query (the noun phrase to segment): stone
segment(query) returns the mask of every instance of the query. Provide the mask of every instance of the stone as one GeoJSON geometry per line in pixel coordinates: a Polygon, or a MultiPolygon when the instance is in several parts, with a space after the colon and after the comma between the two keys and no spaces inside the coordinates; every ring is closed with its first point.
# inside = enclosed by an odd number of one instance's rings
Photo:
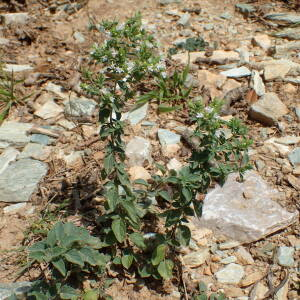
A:
{"type": "Polygon", "coordinates": [[[222,87],[222,92],[223,90],[224,95],[230,91],[237,88],[241,87],[241,83],[240,83],[237,81],[233,79],[227,79],[225,83],[222,87]]]}
{"type": "Polygon", "coordinates": [[[129,161],[129,166],[143,166],[145,162],[152,163],[151,150],[151,145],[149,141],[141,137],[136,136],[132,139],[129,142],[126,146],[125,153],[129,161]]]}
{"type": "Polygon", "coordinates": [[[65,162],[66,166],[71,168],[74,167],[79,167],[83,165],[84,164],[83,161],[82,156],[84,155],[84,151],[72,151],[69,153],[65,153],[64,150],[60,149],[59,150],[57,154],[57,158],[62,160],[65,162]]]}
{"type": "Polygon", "coordinates": [[[257,300],[261,300],[265,298],[265,296],[269,290],[268,287],[261,282],[258,282],[257,285],[255,292],[255,296],[257,300]]]}
{"type": "Polygon", "coordinates": [[[27,123],[21,123],[13,121],[7,121],[2,124],[0,128],[0,144],[2,144],[2,148],[4,145],[9,146],[23,146],[29,142],[30,142],[30,137],[27,133],[33,126],[33,124],[27,123]]]}
{"type": "Polygon", "coordinates": [[[239,3],[235,5],[236,9],[242,13],[244,14],[248,14],[252,13],[256,11],[256,8],[253,6],[249,4],[243,3],[239,3]]]}
{"type": "Polygon", "coordinates": [[[159,4],[164,5],[175,3],[181,3],[181,0],[158,0],[159,4]]]}
{"type": "Polygon", "coordinates": [[[295,113],[299,121],[300,121],[300,106],[295,108],[295,113]]]}
{"type": "Polygon", "coordinates": [[[219,283],[230,284],[237,284],[240,282],[244,275],[244,268],[241,266],[237,264],[233,263],[231,263],[224,268],[215,273],[216,278],[219,283]]]}
{"type": "Polygon", "coordinates": [[[58,105],[52,100],[48,100],[47,102],[38,109],[36,110],[34,114],[39,117],[43,119],[55,118],[56,117],[64,111],[63,108],[58,105]]]}
{"type": "Polygon", "coordinates": [[[280,265],[286,267],[293,267],[295,264],[294,258],[293,257],[295,250],[293,247],[281,246],[282,247],[278,247],[276,253],[276,262],[280,265]]]}
{"type": "MultiPolygon", "coordinates": [[[[19,297],[23,296],[25,297],[27,292],[30,291],[32,284],[32,282],[16,282],[14,283],[0,283],[0,299],[3,300],[9,299],[9,297],[13,297],[13,296],[15,293],[18,297],[17,299],[21,299],[19,297]]],[[[11,299],[15,299],[16,298],[13,298],[11,299]]]]}
{"type": "Polygon", "coordinates": [[[283,30],[273,33],[273,34],[275,37],[286,38],[290,40],[300,40],[300,29],[296,27],[297,28],[287,28],[283,30]]]}
{"type": "Polygon", "coordinates": [[[4,207],[3,211],[4,213],[5,214],[13,214],[19,211],[20,210],[24,210],[27,204],[25,203],[19,203],[11,205],[4,207]]]}
{"type": "Polygon", "coordinates": [[[32,134],[30,138],[30,142],[32,143],[36,143],[44,145],[48,145],[52,143],[53,143],[54,139],[50,138],[49,137],[49,136],[42,134],[32,134]]]}
{"type": "Polygon", "coordinates": [[[85,38],[83,34],[81,32],[75,31],[77,32],[74,32],[73,36],[76,42],[79,43],[83,43],[85,42],[85,38]]]}
{"type": "Polygon", "coordinates": [[[130,168],[128,172],[132,181],[139,179],[142,179],[146,181],[149,179],[151,179],[151,175],[149,173],[146,169],[140,166],[134,166],[130,168]]]}
{"type": "Polygon", "coordinates": [[[254,260],[250,253],[244,248],[245,247],[240,246],[235,253],[235,257],[236,256],[239,263],[243,265],[250,265],[254,264],[254,260]]]}
{"type": "Polygon", "coordinates": [[[226,264],[235,263],[237,260],[238,259],[234,256],[229,256],[225,258],[224,258],[219,262],[222,264],[226,264]]]}
{"type": "Polygon", "coordinates": [[[240,244],[240,242],[238,241],[229,241],[222,243],[219,245],[219,249],[222,250],[226,250],[238,247],[240,244]]]}
{"type": "Polygon", "coordinates": [[[298,165],[300,165],[300,147],[298,147],[296,148],[288,154],[288,156],[289,160],[294,167],[298,165]]]}
{"type": "Polygon", "coordinates": [[[259,97],[264,95],[265,93],[265,86],[261,77],[260,76],[258,71],[254,70],[253,69],[251,76],[251,78],[250,87],[253,88],[256,93],[259,97]]]}
{"type": "Polygon", "coordinates": [[[209,90],[210,95],[212,99],[216,97],[220,97],[219,98],[223,96],[223,94],[220,90],[225,83],[226,81],[226,77],[220,74],[216,74],[207,70],[199,70],[197,73],[198,80],[200,85],[203,86],[209,90]]]}
{"type": "Polygon", "coordinates": [[[175,158],[173,158],[168,162],[167,166],[168,170],[173,170],[178,171],[182,168],[182,164],[175,158]]]}
{"type": "Polygon", "coordinates": [[[289,174],[288,173],[287,180],[290,184],[293,187],[298,191],[300,191],[300,178],[298,178],[292,175],[293,174],[289,174]]]}
{"type": "Polygon", "coordinates": [[[286,64],[278,63],[273,63],[275,64],[270,64],[265,66],[264,71],[264,79],[267,81],[272,81],[278,79],[284,79],[284,78],[289,72],[291,68],[290,65],[286,64]]]}
{"type": "Polygon", "coordinates": [[[214,189],[210,190],[206,196],[203,203],[203,213],[200,220],[194,219],[195,223],[219,232],[226,236],[240,242],[249,243],[260,239],[268,235],[284,228],[295,222],[298,216],[297,212],[291,213],[287,211],[272,199],[280,198],[280,194],[276,190],[271,188],[261,177],[256,171],[247,171],[244,175],[243,183],[236,180],[240,177],[236,172],[229,175],[227,180],[222,187],[217,185],[214,189]],[[253,198],[245,198],[244,193],[248,191],[252,192],[253,198]]]}
{"type": "Polygon", "coordinates": [[[68,95],[62,86],[57,85],[51,82],[48,82],[45,86],[45,90],[54,94],[59,97],[59,98],[64,99],[68,98],[68,95]]]}
{"type": "Polygon", "coordinates": [[[240,62],[243,64],[245,63],[249,63],[250,61],[250,54],[248,48],[245,46],[241,47],[236,49],[236,50],[239,54],[240,58],[240,62]]]}
{"type": "Polygon", "coordinates": [[[189,60],[189,54],[190,56],[190,62],[191,64],[196,62],[196,60],[200,58],[204,58],[205,56],[205,51],[200,51],[202,52],[193,52],[187,53],[189,52],[174,54],[176,55],[172,55],[172,60],[175,60],[180,62],[181,64],[186,65],[188,64],[189,60]]]}
{"type": "Polygon", "coordinates": [[[64,128],[68,130],[71,130],[75,128],[76,126],[77,125],[73,122],[69,121],[65,119],[62,119],[58,121],[57,124],[64,128]]]}
{"type": "Polygon", "coordinates": [[[294,41],[290,42],[287,42],[282,45],[276,45],[275,48],[275,52],[274,56],[280,58],[284,57],[288,58],[291,54],[291,52],[295,51],[299,51],[300,49],[300,41],[294,41]]]}
{"type": "Polygon", "coordinates": [[[74,98],[69,101],[68,100],[64,102],[65,106],[65,110],[64,110],[66,115],[74,117],[81,117],[92,116],[96,110],[97,104],[94,100],[85,98],[86,97],[81,97],[79,98],[74,98]]]}
{"type": "Polygon", "coordinates": [[[275,142],[276,138],[273,137],[265,141],[264,145],[269,149],[269,151],[276,153],[277,152],[281,154],[279,155],[285,156],[290,152],[290,148],[286,145],[285,145],[275,142]]]}
{"type": "Polygon", "coordinates": [[[3,69],[4,71],[8,72],[12,73],[11,72],[15,73],[27,71],[34,70],[32,69],[34,68],[29,65],[22,65],[10,64],[6,64],[3,69]]]}
{"type": "Polygon", "coordinates": [[[178,25],[182,25],[184,27],[188,26],[190,22],[190,19],[191,17],[189,13],[184,13],[186,14],[183,14],[180,18],[177,23],[178,25]]]}
{"type": "Polygon", "coordinates": [[[145,103],[145,104],[140,107],[139,107],[134,110],[130,111],[127,118],[131,125],[135,125],[137,124],[144,119],[147,115],[148,107],[148,103],[145,103]]]}
{"type": "Polygon", "coordinates": [[[8,26],[9,25],[24,25],[28,23],[30,19],[30,17],[28,13],[9,13],[5,14],[2,14],[1,16],[1,20],[4,24],[8,26]]]}
{"type": "Polygon", "coordinates": [[[256,271],[257,272],[254,272],[248,275],[241,281],[240,286],[243,287],[247,287],[262,279],[262,278],[266,275],[260,272],[256,271]]]}
{"type": "Polygon", "coordinates": [[[224,294],[228,297],[237,298],[235,297],[240,297],[244,295],[244,293],[242,289],[234,286],[227,286],[225,287],[224,288],[224,294]]]}
{"type": "Polygon", "coordinates": [[[184,255],[182,258],[184,266],[194,268],[198,267],[204,264],[209,257],[209,249],[207,248],[203,248],[203,249],[184,255]]]}
{"type": "Polygon", "coordinates": [[[234,78],[246,77],[251,75],[251,72],[247,67],[243,66],[241,67],[235,68],[219,73],[227,77],[234,78]]]}
{"type": "Polygon", "coordinates": [[[287,84],[283,86],[283,91],[288,94],[295,94],[297,91],[297,87],[294,87],[296,86],[290,83],[287,83],[287,84]]]}
{"type": "Polygon", "coordinates": [[[4,172],[0,174],[0,193],[2,202],[28,202],[32,194],[36,189],[38,184],[43,177],[47,174],[48,168],[47,164],[36,160],[28,159],[21,159],[8,166],[4,172]]]}
{"type": "Polygon", "coordinates": [[[220,18],[227,20],[231,19],[232,17],[232,15],[227,11],[225,12],[224,13],[220,15],[220,18]]]}
{"type": "Polygon", "coordinates": [[[269,126],[275,125],[278,121],[279,118],[288,113],[288,109],[285,104],[281,101],[275,93],[266,93],[263,97],[256,102],[251,105],[249,113],[249,116],[253,119],[262,123],[266,125],[271,125],[269,126]]]}
{"type": "MultiPolygon", "coordinates": [[[[276,292],[275,296],[277,300],[287,300],[292,298],[288,298],[289,286],[289,280],[287,280],[285,284],[276,292]]],[[[295,300],[297,299],[295,298],[294,298],[295,300]]]]}
{"type": "Polygon", "coordinates": [[[267,14],[263,17],[266,19],[268,19],[270,20],[279,22],[283,24],[299,24],[300,22],[300,16],[298,15],[294,15],[286,13],[278,13],[274,14],[267,14]]]}
{"type": "Polygon", "coordinates": [[[20,152],[14,148],[10,147],[7,147],[0,156],[0,174],[4,172],[4,171],[9,165],[11,163],[16,160],[20,152]]]}
{"type": "Polygon", "coordinates": [[[168,130],[164,129],[158,129],[158,137],[161,145],[164,146],[168,145],[177,144],[180,142],[181,136],[168,130]]]}
{"type": "Polygon", "coordinates": [[[210,63],[215,64],[221,64],[219,65],[226,64],[236,62],[237,62],[240,60],[240,56],[238,52],[234,51],[214,50],[216,51],[213,51],[212,55],[208,57],[200,57],[196,60],[199,62],[203,61],[201,60],[207,61],[207,59],[210,63]]]}
{"type": "Polygon", "coordinates": [[[1,46],[5,46],[9,45],[10,41],[9,39],[4,38],[0,38],[0,44],[1,46]]]}
{"type": "Polygon", "coordinates": [[[294,136],[286,136],[279,138],[275,138],[274,142],[275,141],[277,143],[285,145],[291,145],[300,143],[300,137],[294,136]]]}
{"type": "Polygon", "coordinates": [[[49,157],[51,150],[51,148],[43,145],[42,144],[32,143],[28,143],[24,148],[22,152],[20,153],[19,158],[19,159],[28,158],[32,158],[38,160],[44,161],[45,160],[49,157]]]}
{"type": "Polygon", "coordinates": [[[272,45],[271,41],[268,35],[264,34],[260,34],[255,36],[254,36],[252,40],[253,44],[258,46],[264,50],[267,51],[272,45]]]}
{"type": "Polygon", "coordinates": [[[207,23],[209,24],[205,24],[203,27],[203,29],[209,31],[214,29],[214,24],[212,23],[207,23]]]}

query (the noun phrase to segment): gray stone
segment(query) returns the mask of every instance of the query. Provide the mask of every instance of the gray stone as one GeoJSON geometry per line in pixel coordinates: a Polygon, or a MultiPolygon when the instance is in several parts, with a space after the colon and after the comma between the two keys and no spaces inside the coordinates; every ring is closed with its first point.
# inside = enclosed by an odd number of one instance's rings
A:
{"type": "Polygon", "coordinates": [[[181,0],[158,0],[159,4],[164,5],[175,3],[181,3],[181,0]]]}
{"type": "Polygon", "coordinates": [[[276,254],[276,259],[279,265],[287,267],[293,267],[295,263],[293,256],[295,251],[293,247],[292,247],[280,246],[282,247],[278,247],[276,254]]]}
{"type": "Polygon", "coordinates": [[[258,159],[260,160],[255,160],[255,165],[258,171],[262,171],[265,167],[266,165],[263,160],[258,159]]]}
{"type": "Polygon", "coordinates": [[[157,125],[157,123],[149,121],[144,121],[140,124],[143,126],[152,127],[157,125]]]}
{"type": "Polygon", "coordinates": [[[180,141],[181,136],[168,130],[164,129],[158,129],[158,137],[161,145],[164,146],[168,145],[175,144],[179,143],[180,141]]]}
{"type": "Polygon", "coordinates": [[[178,21],[177,24],[181,25],[185,27],[189,25],[190,19],[191,17],[189,13],[186,13],[182,15],[178,21]]]}
{"type": "Polygon", "coordinates": [[[43,160],[47,159],[50,154],[50,147],[45,146],[41,144],[33,143],[28,143],[25,147],[21,153],[18,158],[20,159],[27,158],[31,158],[39,160],[43,160]]]}
{"type": "Polygon", "coordinates": [[[229,256],[225,258],[220,261],[221,264],[226,264],[235,263],[237,260],[238,259],[234,256],[229,256]]]}
{"type": "Polygon", "coordinates": [[[0,45],[5,46],[9,45],[10,41],[9,39],[4,38],[0,38],[0,45]]]}
{"type": "Polygon", "coordinates": [[[239,3],[235,5],[236,9],[242,13],[243,13],[247,14],[252,13],[256,11],[255,7],[249,4],[241,3],[239,3]]]}
{"type": "Polygon", "coordinates": [[[42,134],[32,134],[30,138],[30,142],[32,143],[36,143],[44,145],[51,145],[49,144],[53,143],[54,139],[49,138],[49,136],[42,134]]]}
{"type": "Polygon", "coordinates": [[[264,95],[265,93],[265,86],[261,77],[260,76],[258,71],[254,70],[252,72],[250,85],[254,90],[259,97],[264,95]]]}
{"type": "Polygon", "coordinates": [[[222,250],[226,250],[234,248],[239,246],[240,244],[240,242],[236,241],[228,241],[223,243],[222,242],[219,246],[219,249],[222,250]]]}
{"type": "Polygon", "coordinates": [[[40,108],[36,110],[34,114],[39,117],[43,119],[55,118],[56,117],[64,111],[63,108],[58,105],[51,99],[52,100],[49,100],[40,107],[40,108]]]}
{"type": "Polygon", "coordinates": [[[228,12],[224,12],[224,13],[220,15],[220,18],[228,20],[232,18],[232,15],[227,11],[228,12]]]}
{"type": "Polygon", "coordinates": [[[299,121],[300,119],[300,107],[296,107],[295,110],[296,115],[299,121]]]}
{"type": "Polygon", "coordinates": [[[31,289],[32,283],[33,282],[16,282],[14,283],[0,283],[0,300],[6,300],[11,296],[15,294],[18,296],[25,296],[25,292],[26,293],[31,289]]]}
{"type": "Polygon", "coordinates": [[[60,98],[64,99],[69,97],[68,96],[68,95],[62,86],[57,85],[50,82],[45,86],[45,90],[54,94],[60,98]]]}
{"type": "Polygon", "coordinates": [[[58,121],[57,124],[64,128],[68,130],[71,130],[75,128],[76,126],[77,125],[73,122],[69,121],[65,119],[62,119],[58,121]]]}
{"type": "Polygon", "coordinates": [[[300,23],[300,15],[295,15],[284,13],[277,13],[275,14],[268,14],[263,17],[265,18],[273,21],[277,21],[281,23],[290,24],[296,24],[300,23]]]}
{"type": "Polygon", "coordinates": [[[279,143],[285,145],[291,145],[296,144],[300,142],[300,137],[294,136],[286,136],[279,138],[275,138],[274,142],[279,143]]]}
{"type": "Polygon", "coordinates": [[[267,125],[275,125],[278,121],[279,118],[288,113],[288,110],[286,106],[278,97],[275,93],[266,93],[262,98],[253,104],[252,104],[250,108],[249,115],[251,118],[260,122],[267,125]]]}
{"type": "Polygon", "coordinates": [[[24,65],[10,64],[6,64],[3,69],[4,71],[9,72],[13,72],[15,73],[20,72],[34,70],[32,69],[34,68],[29,65],[24,65]]]}
{"type": "Polygon", "coordinates": [[[168,162],[167,166],[168,170],[172,170],[179,171],[182,167],[181,161],[180,163],[176,158],[173,158],[168,162]]]}
{"type": "Polygon", "coordinates": [[[201,220],[193,219],[194,226],[201,226],[215,230],[237,241],[249,243],[260,239],[265,236],[287,227],[296,221],[298,216],[297,212],[291,213],[287,211],[274,200],[280,197],[279,192],[269,187],[257,172],[253,171],[247,171],[244,175],[244,182],[238,182],[239,176],[236,172],[229,175],[227,180],[222,187],[218,185],[207,194],[204,200],[203,207],[203,214],[201,220]]]}
{"type": "Polygon", "coordinates": [[[244,269],[243,267],[237,264],[233,263],[230,264],[226,266],[226,267],[215,273],[216,278],[218,282],[228,284],[237,284],[240,282],[244,275],[245,274],[244,269]]]}
{"type": "Polygon", "coordinates": [[[6,14],[2,14],[1,16],[2,22],[6,25],[24,25],[28,23],[30,19],[30,17],[28,13],[10,13],[6,14]]]}
{"type": "Polygon", "coordinates": [[[289,161],[290,161],[293,166],[296,166],[300,164],[300,147],[298,147],[296,148],[288,154],[289,161]]]}
{"type": "Polygon", "coordinates": [[[204,264],[209,257],[209,249],[207,248],[205,248],[198,251],[192,252],[183,256],[182,258],[184,266],[191,267],[191,268],[200,266],[200,265],[204,264]]]}
{"type": "Polygon", "coordinates": [[[85,42],[85,38],[83,34],[81,32],[77,32],[77,30],[73,35],[73,36],[77,43],[83,43],[85,42]]]}
{"type": "Polygon", "coordinates": [[[65,114],[69,116],[78,117],[92,116],[95,111],[97,104],[94,100],[88,99],[84,97],[80,97],[82,98],[76,98],[72,99],[69,101],[65,101],[65,114]]]}
{"type": "Polygon", "coordinates": [[[33,124],[26,123],[22,123],[11,121],[7,121],[9,122],[4,122],[0,128],[0,145],[6,145],[6,147],[10,145],[13,146],[23,146],[29,142],[31,137],[27,135],[27,131],[31,129],[33,126],[33,124]]]}
{"type": "Polygon", "coordinates": [[[278,32],[273,33],[274,36],[277,37],[286,38],[292,40],[300,40],[300,29],[296,27],[297,28],[288,28],[278,32]]]}
{"type": "Polygon", "coordinates": [[[62,149],[60,149],[57,155],[57,156],[58,159],[62,159],[65,163],[67,167],[72,167],[76,165],[82,165],[83,161],[82,160],[82,156],[84,155],[84,151],[72,151],[66,155],[62,149]]]}
{"type": "Polygon", "coordinates": [[[149,141],[143,138],[137,136],[132,139],[129,142],[126,146],[125,153],[127,157],[129,160],[129,165],[132,166],[143,166],[145,162],[152,163],[151,150],[151,145],[149,141]]]}
{"type": "Polygon", "coordinates": [[[251,75],[251,72],[247,67],[243,66],[242,67],[230,69],[230,70],[219,73],[227,77],[234,78],[246,77],[251,75]]]}
{"type": "Polygon", "coordinates": [[[213,30],[214,28],[214,24],[213,23],[210,23],[206,24],[203,26],[204,30],[213,30]]]}
{"type": "Polygon", "coordinates": [[[242,264],[243,265],[250,265],[254,264],[254,260],[250,253],[243,247],[241,245],[237,250],[235,254],[237,256],[238,262],[242,264]]]}
{"type": "Polygon", "coordinates": [[[251,62],[250,61],[250,54],[247,47],[246,46],[242,46],[244,47],[241,47],[235,50],[239,53],[240,59],[240,63],[242,64],[251,62]]]}
{"type": "Polygon", "coordinates": [[[22,209],[23,211],[24,209],[25,208],[27,204],[25,203],[16,203],[18,204],[13,204],[5,207],[3,210],[4,214],[9,214],[14,213],[22,209]]]}
{"type": "Polygon", "coordinates": [[[47,174],[48,168],[47,164],[35,160],[29,159],[22,159],[8,166],[4,172],[0,176],[0,201],[5,202],[25,202],[29,201],[32,194],[35,190],[40,180],[47,174]]]}
{"type": "Polygon", "coordinates": [[[7,147],[0,156],[0,174],[8,167],[11,162],[15,161],[20,153],[19,151],[14,148],[10,147],[7,147]]]}
{"type": "Polygon", "coordinates": [[[137,124],[144,119],[147,115],[148,107],[148,103],[145,103],[145,104],[138,108],[134,110],[129,112],[127,119],[128,119],[131,125],[135,125],[137,124]]]}

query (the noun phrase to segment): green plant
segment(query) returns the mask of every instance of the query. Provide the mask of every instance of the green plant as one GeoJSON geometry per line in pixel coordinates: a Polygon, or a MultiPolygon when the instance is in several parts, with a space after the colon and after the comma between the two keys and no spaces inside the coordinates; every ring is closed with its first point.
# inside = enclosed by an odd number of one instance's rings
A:
{"type": "Polygon", "coordinates": [[[98,238],[92,237],[86,229],[80,227],[76,227],[73,223],[64,223],[58,222],[48,233],[47,238],[29,247],[29,265],[38,264],[43,274],[43,280],[35,282],[31,292],[27,295],[35,299],[78,299],[79,293],[70,285],[76,278],[77,282],[81,282],[84,274],[101,275],[105,266],[109,259],[109,257],[97,251],[101,246],[98,238]]]}
{"type": "Polygon", "coordinates": [[[158,112],[170,112],[181,108],[183,104],[187,102],[190,93],[193,88],[187,88],[186,85],[187,77],[189,73],[189,65],[187,65],[182,72],[175,70],[173,74],[169,76],[161,73],[156,76],[156,85],[155,89],[143,95],[137,100],[137,106],[155,99],[158,103],[158,112]]]}
{"type": "Polygon", "coordinates": [[[15,87],[19,84],[23,82],[23,80],[15,80],[13,71],[9,76],[9,73],[4,71],[2,66],[4,65],[0,64],[0,122],[2,122],[9,113],[11,108],[13,105],[24,104],[25,102],[31,95],[23,97],[21,96],[19,90],[15,87]]]}
{"type": "Polygon", "coordinates": [[[171,55],[173,55],[178,53],[178,50],[185,50],[189,52],[198,51],[203,51],[208,45],[209,44],[202,39],[204,38],[198,37],[192,37],[194,38],[189,38],[185,41],[181,43],[180,43],[174,47],[169,49],[168,52],[171,55]]]}
{"type": "Polygon", "coordinates": [[[192,300],[225,300],[227,299],[223,293],[217,294],[219,293],[211,293],[208,297],[207,292],[207,288],[205,284],[206,283],[200,282],[198,286],[198,292],[197,292],[193,295],[192,300]]]}

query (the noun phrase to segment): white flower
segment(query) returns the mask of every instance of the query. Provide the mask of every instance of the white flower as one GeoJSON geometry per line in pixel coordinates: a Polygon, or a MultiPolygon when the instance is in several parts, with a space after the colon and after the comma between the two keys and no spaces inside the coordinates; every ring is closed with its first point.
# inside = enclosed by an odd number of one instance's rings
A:
{"type": "Polygon", "coordinates": [[[214,109],[210,107],[206,107],[204,108],[206,112],[211,113],[213,110],[214,109]]]}
{"type": "Polygon", "coordinates": [[[162,72],[161,74],[163,78],[166,78],[167,77],[167,73],[166,72],[162,72]]]}
{"type": "Polygon", "coordinates": [[[203,116],[203,113],[197,113],[196,116],[196,118],[200,118],[198,119],[203,118],[204,114],[203,116]]]}
{"type": "Polygon", "coordinates": [[[125,26],[125,24],[123,23],[119,23],[116,27],[117,32],[118,31],[120,31],[124,30],[125,26]]]}

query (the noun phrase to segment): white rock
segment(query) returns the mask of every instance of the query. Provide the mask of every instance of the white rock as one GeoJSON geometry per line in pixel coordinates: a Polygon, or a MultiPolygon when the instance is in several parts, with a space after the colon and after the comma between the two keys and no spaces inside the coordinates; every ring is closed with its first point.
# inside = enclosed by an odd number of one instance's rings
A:
{"type": "Polygon", "coordinates": [[[208,193],[204,199],[202,219],[193,221],[202,226],[216,230],[229,237],[237,241],[245,242],[249,243],[260,239],[265,236],[282,229],[295,222],[298,216],[298,212],[290,213],[283,208],[276,202],[271,199],[279,197],[279,193],[275,190],[269,187],[267,183],[255,171],[247,171],[244,176],[244,181],[239,183],[236,179],[240,176],[236,173],[230,174],[227,180],[223,186],[217,186],[208,193]],[[251,194],[251,197],[245,198],[245,193],[251,194]]]}
{"type": "Polygon", "coordinates": [[[258,71],[254,70],[252,72],[250,85],[254,90],[258,96],[263,96],[265,93],[265,86],[261,77],[260,76],[258,71]]]}
{"type": "Polygon", "coordinates": [[[132,139],[129,142],[126,146],[125,153],[127,157],[129,160],[129,166],[143,166],[143,164],[147,161],[149,162],[147,163],[152,163],[151,150],[151,145],[149,141],[143,138],[137,136],[132,139]]]}
{"type": "Polygon", "coordinates": [[[130,168],[128,172],[132,181],[139,179],[142,179],[146,181],[149,179],[151,179],[151,175],[149,173],[146,169],[140,166],[134,166],[130,168]]]}
{"type": "Polygon", "coordinates": [[[71,151],[71,152],[66,154],[63,149],[59,149],[57,154],[57,158],[60,159],[61,159],[65,162],[67,167],[72,167],[84,165],[83,164],[82,156],[84,155],[84,151],[71,151]]]}
{"type": "Polygon", "coordinates": [[[283,156],[287,155],[290,151],[290,147],[286,145],[284,145],[280,143],[276,142],[276,138],[274,137],[269,139],[264,142],[264,145],[268,147],[268,149],[272,152],[278,152],[283,156]]]}
{"type": "Polygon", "coordinates": [[[30,17],[28,13],[10,13],[6,14],[2,14],[1,17],[4,22],[5,25],[24,25],[28,23],[30,19],[30,17]]]}
{"type": "Polygon", "coordinates": [[[22,65],[10,64],[6,64],[3,69],[4,71],[9,72],[13,72],[15,73],[20,72],[34,70],[32,69],[34,68],[29,65],[22,65]]]}
{"type": "Polygon", "coordinates": [[[219,249],[222,250],[226,250],[231,249],[237,247],[241,244],[239,241],[229,241],[222,243],[219,245],[219,249]]]}
{"type": "Polygon", "coordinates": [[[164,129],[158,129],[158,137],[161,145],[164,146],[173,144],[177,144],[180,142],[181,136],[168,130],[164,129]]]}
{"type": "MultiPolygon", "coordinates": [[[[178,60],[181,64],[186,65],[188,64],[189,58],[188,52],[184,52],[186,53],[179,53],[172,56],[172,60],[178,60]]],[[[198,58],[205,58],[205,51],[201,51],[203,52],[190,52],[190,63],[195,63],[198,58]]]]}
{"type": "Polygon", "coordinates": [[[23,210],[24,210],[27,204],[25,203],[19,203],[11,205],[5,207],[3,210],[4,214],[11,214],[16,212],[22,209],[23,210]]]}
{"type": "Polygon", "coordinates": [[[36,110],[34,114],[39,117],[43,119],[55,118],[56,117],[64,111],[63,108],[58,105],[52,100],[48,100],[48,101],[37,110],[36,110]]]}
{"type": "Polygon", "coordinates": [[[215,273],[216,278],[218,282],[228,284],[237,284],[240,282],[244,275],[244,268],[238,264],[232,263],[226,266],[226,267],[215,273]]]}
{"type": "Polygon", "coordinates": [[[178,171],[182,168],[182,164],[175,158],[173,158],[168,162],[167,166],[168,170],[173,170],[178,171]]]}
{"type": "Polygon", "coordinates": [[[207,248],[205,248],[198,251],[192,252],[183,256],[182,259],[185,266],[193,268],[201,265],[204,264],[209,257],[209,249],[207,248]]]}
{"type": "Polygon", "coordinates": [[[264,34],[260,34],[253,37],[253,44],[258,46],[265,50],[265,51],[269,49],[270,48],[272,44],[270,39],[268,35],[264,34]]]}
{"type": "Polygon", "coordinates": [[[69,98],[68,97],[68,94],[66,92],[63,87],[50,82],[48,82],[45,86],[45,90],[54,94],[60,98],[65,99],[69,98]]]}
{"type": "Polygon", "coordinates": [[[246,77],[251,75],[251,72],[247,67],[243,66],[242,67],[230,69],[231,70],[224,71],[219,74],[221,74],[227,77],[234,78],[246,77]]]}
{"type": "Polygon", "coordinates": [[[144,119],[147,115],[148,107],[148,103],[145,103],[145,104],[138,108],[129,112],[127,119],[128,119],[131,125],[135,125],[137,124],[144,119]]]}
{"type": "Polygon", "coordinates": [[[226,264],[235,263],[237,260],[238,259],[234,256],[229,256],[225,258],[224,258],[219,262],[222,264],[226,264]]]}
{"type": "Polygon", "coordinates": [[[238,262],[242,264],[243,265],[250,265],[254,264],[254,260],[251,255],[244,247],[240,246],[235,253],[236,256],[238,260],[238,262]]]}
{"type": "Polygon", "coordinates": [[[11,162],[15,161],[20,153],[19,151],[14,148],[10,147],[8,148],[6,148],[2,154],[0,156],[0,174],[8,167],[11,162]]]}
{"type": "Polygon", "coordinates": [[[26,158],[31,158],[43,161],[44,160],[46,160],[49,156],[51,151],[51,147],[40,144],[34,143],[28,143],[24,148],[20,155],[19,154],[19,159],[26,158]]]}

